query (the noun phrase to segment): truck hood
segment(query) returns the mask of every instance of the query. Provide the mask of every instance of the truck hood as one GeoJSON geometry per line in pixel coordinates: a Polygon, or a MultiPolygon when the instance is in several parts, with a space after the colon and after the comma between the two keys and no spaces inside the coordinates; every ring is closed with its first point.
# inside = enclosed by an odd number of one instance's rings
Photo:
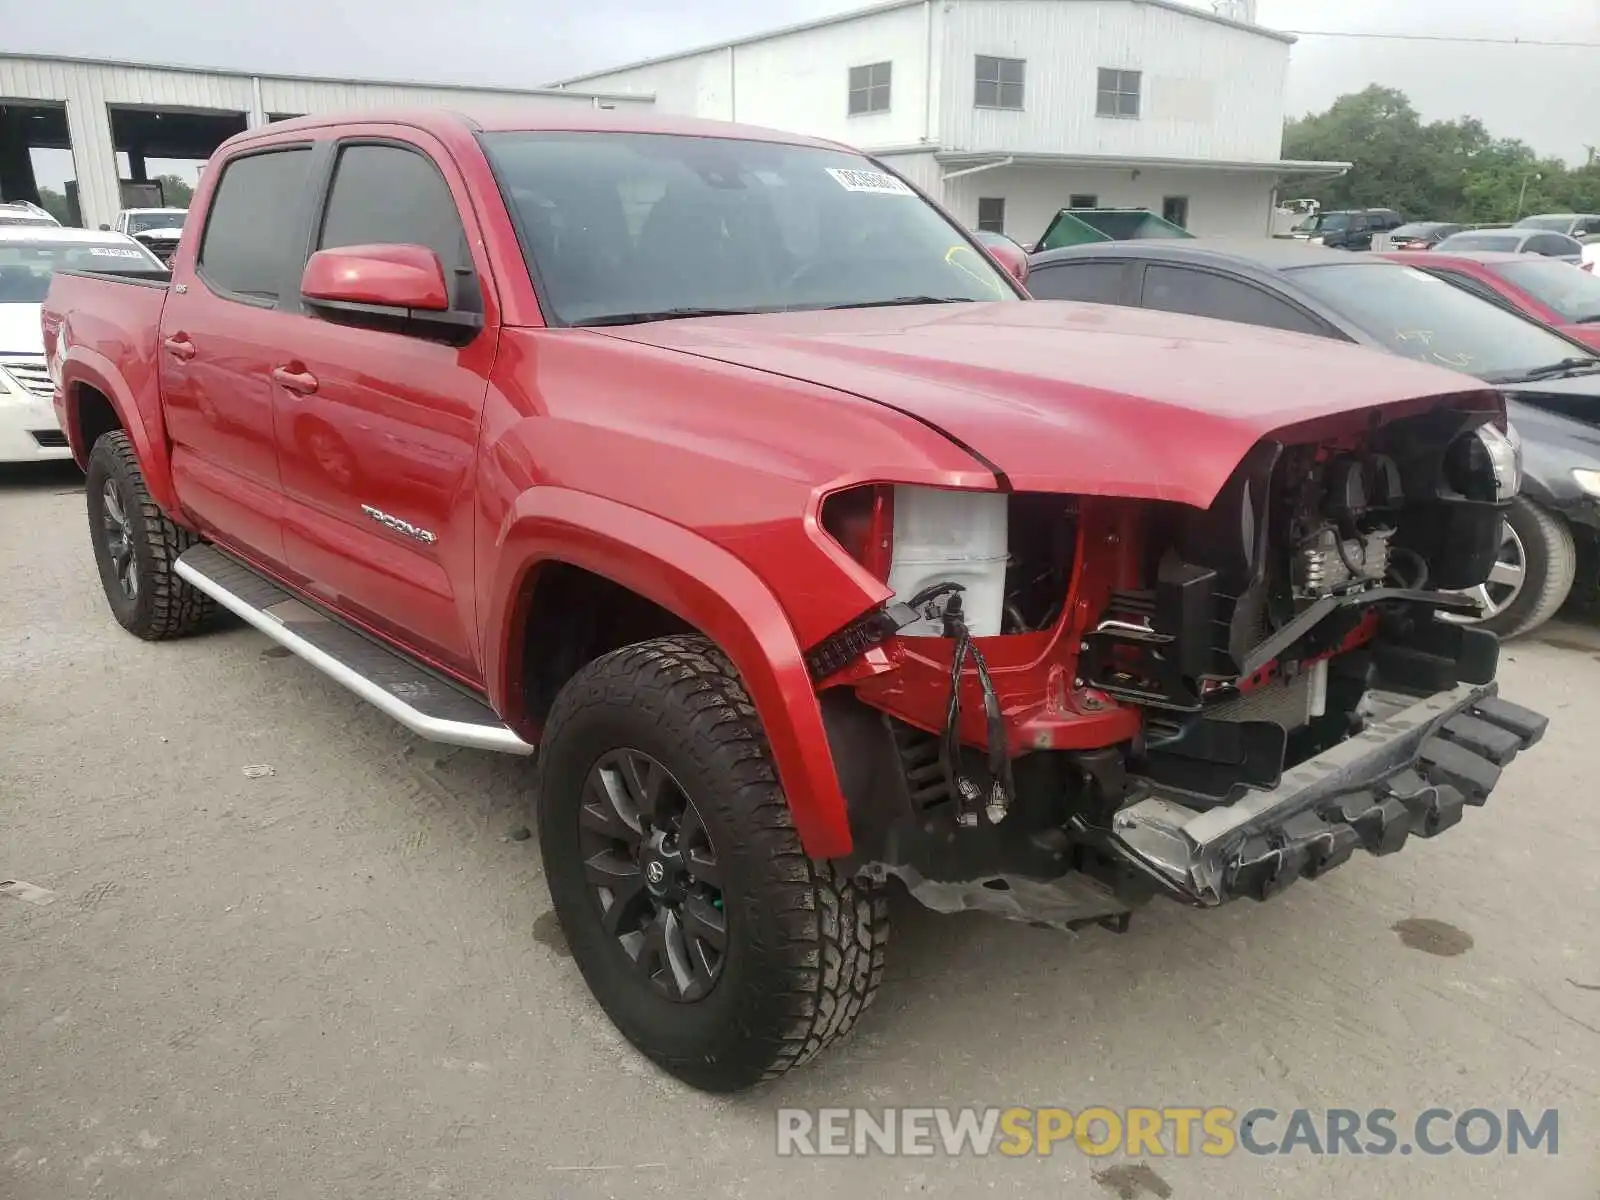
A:
{"type": "Polygon", "coordinates": [[[1207,319],[1107,306],[1053,302],[1006,302],[836,310],[690,319],[605,328],[598,333],[813,383],[873,400],[937,428],[1007,478],[1014,489],[1160,498],[1206,508],[1253,444],[1275,430],[1350,412],[1419,399],[1471,393],[1488,409],[1500,404],[1480,381],[1388,354],[1323,339],[1207,319]]]}
{"type": "Polygon", "coordinates": [[[43,355],[44,346],[41,328],[41,304],[6,303],[0,305],[0,354],[29,355],[43,355]]]}

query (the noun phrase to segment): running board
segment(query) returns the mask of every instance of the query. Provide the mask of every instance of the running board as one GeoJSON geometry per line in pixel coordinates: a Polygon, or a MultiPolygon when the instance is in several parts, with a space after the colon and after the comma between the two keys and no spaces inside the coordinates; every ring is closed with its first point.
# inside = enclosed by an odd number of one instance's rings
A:
{"type": "Polygon", "coordinates": [[[438,742],[519,755],[531,754],[534,748],[511,731],[483,701],[417,663],[349,627],[317,607],[298,598],[263,575],[208,544],[196,544],[179,556],[174,567],[181,578],[263,633],[421,737],[438,742]]]}

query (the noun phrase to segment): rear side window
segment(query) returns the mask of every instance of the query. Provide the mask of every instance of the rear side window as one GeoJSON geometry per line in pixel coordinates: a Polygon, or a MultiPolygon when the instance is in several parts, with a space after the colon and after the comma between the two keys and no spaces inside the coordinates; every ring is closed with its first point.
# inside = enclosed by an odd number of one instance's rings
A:
{"type": "Polygon", "coordinates": [[[1547,256],[1571,256],[1581,253],[1581,246],[1572,239],[1562,235],[1545,233],[1536,235],[1528,240],[1526,250],[1530,253],[1547,256]]]}
{"type": "Polygon", "coordinates": [[[1111,262],[1085,262],[1043,266],[1029,273],[1027,288],[1036,299],[1051,300],[1073,300],[1107,304],[1126,304],[1126,289],[1124,285],[1127,269],[1123,264],[1111,262]]]}
{"type": "Polygon", "coordinates": [[[210,207],[198,261],[201,273],[210,286],[223,291],[267,301],[276,300],[288,269],[297,264],[303,251],[294,243],[311,159],[310,147],[298,148],[252,154],[227,162],[210,207]]]}
{"type": "Polygon", "coordinates": [[[471,265],[463,225],[445,180],[431,160],[419,152],[388,145],[355,145],[344,146],[339,155],[318,241],[318,249],[371,244],[411,244],[429,247],[438,255],[448,276],[471,265]]]}
{"type": "Polygon", "coordinates": [[[1297,307],[1257,286],[1204,271],[1153,265],[1147,268],[1143,292],[1143,307],[1325,336],[1327,331],[1316,321],[1297,307]]]}

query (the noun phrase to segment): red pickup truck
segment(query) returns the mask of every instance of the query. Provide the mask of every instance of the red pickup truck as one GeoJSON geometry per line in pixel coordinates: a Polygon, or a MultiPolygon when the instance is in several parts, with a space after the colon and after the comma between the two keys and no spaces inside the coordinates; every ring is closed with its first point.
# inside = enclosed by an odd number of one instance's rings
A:
{"type": "Polygon", "coordinates": [[[1366,350],[1204,319],[1030,300],[1004,265],[891,169],[837,145],[771,131],[562,108],[510,120],[425,113],[296,119],[229,140],[206,170],[169,281],[61,273],[43,311],[57,409],[87,479],[89,534],[117,621],[146,640],[191,634],[222,606],[427,738],[521,755],[539,747],[536,821],[548,888],[579,969],[612,1019],[647,1055],[699,1088],[740,1089],[804,1061],[852,1027],[882,980],[889,878],[937,910],[979,909],[1064,928],[1122,924],[1156,895],[1201,907],[1271,895],[1364,849],[1382,854],[1450,827],[1542,733],[1545,718],[1497,698],[1495,638],[1435,617],[1471,608],[1456,592],[1486,579],[1521,464],[1497,394],[1470,379],[1366,350]]]}

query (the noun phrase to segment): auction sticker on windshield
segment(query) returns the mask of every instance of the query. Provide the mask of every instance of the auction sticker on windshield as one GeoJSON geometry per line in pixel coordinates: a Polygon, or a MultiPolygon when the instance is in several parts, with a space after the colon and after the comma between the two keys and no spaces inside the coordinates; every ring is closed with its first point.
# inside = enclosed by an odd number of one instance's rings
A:
{"type": "Polygon", "coordinates": [[[145,255],[140,251],[128,248],[93,246],[89,248],[89,253],[94,256],[136,259],[143,259],[145,255]]]}
{"type": "Polygon", "coordinates": [[[827,168],[827,173],[848,191],[912,196],[914,192],[902,181],[887,173],[867,170],[827,168]]]}

